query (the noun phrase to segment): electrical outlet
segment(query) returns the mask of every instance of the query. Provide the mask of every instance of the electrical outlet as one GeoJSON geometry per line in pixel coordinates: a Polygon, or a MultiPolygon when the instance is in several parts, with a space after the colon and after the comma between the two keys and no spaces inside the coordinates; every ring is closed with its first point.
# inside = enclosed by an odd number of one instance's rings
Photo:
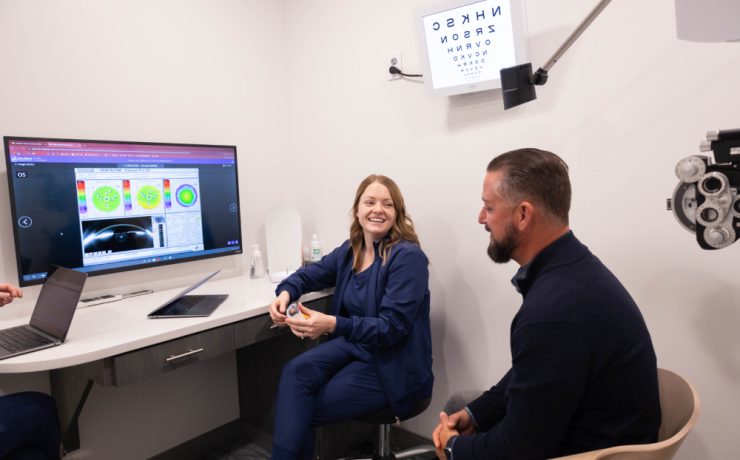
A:
{"type": "Polygon", "coordinates": [[[395,52],[389,53],[386,63],[385,70],[388,76],[389,81],[397,80],[402,78],[402,76],[398,74],[391,74],[388,70],[392,65],[403,71],[402,64],[402,54],[399,50],[395,52]]]}

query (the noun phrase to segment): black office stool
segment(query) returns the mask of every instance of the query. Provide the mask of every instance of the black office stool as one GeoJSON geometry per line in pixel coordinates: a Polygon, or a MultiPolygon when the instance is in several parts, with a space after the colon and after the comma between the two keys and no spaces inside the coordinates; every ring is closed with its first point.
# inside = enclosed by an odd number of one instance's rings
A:
{"type": "MultiPolygon", "coordinates": [[[[378,425],[378,443],[376,447],[376,452],[371,460],[386,460],[401,459],[432,452],[436,452],[433,445],[423,445],[403,450],[395,453],[391,451],[390,440],[390,426],[398,421],[390,408],[388,408],[354,419],[363,423],[378,425]]],[[[429,398],[418,401],[414,406],[410,414],[407,418],[413,417],[423,412],[430,404],[432,398],[429,398]]]]}

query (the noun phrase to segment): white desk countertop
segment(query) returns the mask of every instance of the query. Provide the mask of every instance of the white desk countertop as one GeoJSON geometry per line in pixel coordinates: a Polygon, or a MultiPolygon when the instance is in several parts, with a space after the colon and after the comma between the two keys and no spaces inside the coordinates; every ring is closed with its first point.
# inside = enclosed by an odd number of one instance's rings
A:
{"type": "MultiPolygon", "coordinates": [[[[5,359],[0,361],[0,374],[45,371],[87,363],[239,321],[267,313],[269,304],[275,297],[274,292],[276,286],[267,276],[254,280],[243,276],[209,281],[190,294],[229,294],[229,298],[208,317],[200,318],[182,318],[148,319],[147,314],[180,292],[184,287],[162,291],[76,310],[66,341],[62,345],[5,359]]],[[[0,320],[0,329],[27,323],[30,317],[19,319],[0,320]]],[[[326,296],[327,292],[304,295],[301,300],[306,301],[326,296]]]]}

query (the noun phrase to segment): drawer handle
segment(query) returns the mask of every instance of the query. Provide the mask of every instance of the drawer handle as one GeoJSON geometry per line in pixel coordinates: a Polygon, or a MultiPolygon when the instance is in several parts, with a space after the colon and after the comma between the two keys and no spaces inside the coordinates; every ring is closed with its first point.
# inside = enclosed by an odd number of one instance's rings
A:
{"type": "Polygon", "coordinates": [[[191,356],[201,352],[205,350],[203,348],[199,348],[197,349],[188,351],[179,355],[172,355],[165,359],[166,363],[170,363],[177,360],[191,356]]]}

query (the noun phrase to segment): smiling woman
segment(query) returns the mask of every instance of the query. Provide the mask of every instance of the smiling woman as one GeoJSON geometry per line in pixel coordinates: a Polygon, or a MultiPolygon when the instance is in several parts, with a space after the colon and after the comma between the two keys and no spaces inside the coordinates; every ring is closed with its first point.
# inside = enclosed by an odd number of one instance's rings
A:
{"type": "Polygon", "coordinates": [[[383,244],[380,256],[384,261],[393,245],[403,240],[419,244],[418,238],[414,230],[412,220],[407,214],[403,197],[397,184],[391,179],[386,176],[378,175],[370,175],[358,186],[353,207],[354,219],[350,229],[350,242],[354,255],[353,270],[362,271],[372,263],[374,256],[372,248],[374,242],[380,241],[387,235],[389,240],[383,244]]]}
{"type": "Polygon", "coordinates": [[[296,272],[276,288],[277,297],[270,306],[270,315],[275,325],[289,327],[296,337],[314,339],[329,333],[329,339],[294,359],[283,367],[277,394],[272,459],[312,458],[314,437],[310,432],[313,427],[350,419],[357,416],[389,407],[400,420],[409,417],[415,402],[431,396],[433,382],[429,309],[428,260],[421,248],[398,187],[388,176],[372,175],[362,181],[356,192],[352,210],[353,219],[348,240],[320,260],[296,272]],[[303,315],[286,316],[286,306],[305,293],[335,286],[331,315],[327,315],[298,305],[303,315]]]}
{"type": "Polygon", "coordinates": [[[396,213],[394,206],[394,202],[387,187],[379,182],[373,182],[366,188],[361,197],[357,207],[356,216],[363,231],[366,243],[376,241],[383,237],[389,230],[395,218],[396,213]]]}

